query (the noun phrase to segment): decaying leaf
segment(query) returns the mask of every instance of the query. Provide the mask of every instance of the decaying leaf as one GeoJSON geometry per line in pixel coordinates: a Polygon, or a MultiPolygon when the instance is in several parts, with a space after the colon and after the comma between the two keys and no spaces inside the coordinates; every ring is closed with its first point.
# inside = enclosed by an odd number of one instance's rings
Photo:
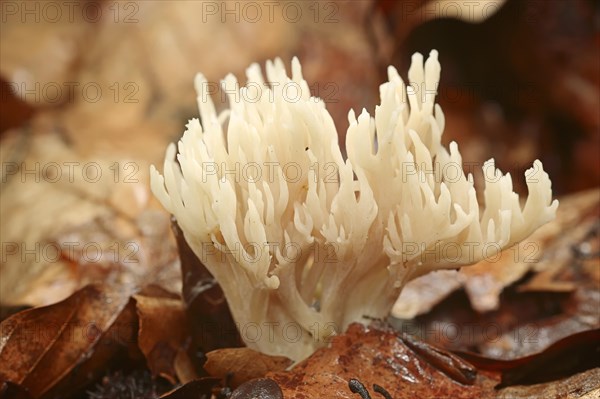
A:
{"type": "Polygon", "coordinates": [[[386,328],[353,324],[345,334],[335,337],[330,348],[320,349],[306,360],[287,372],[271,373],[267,376],[277,382],[282,390],[285,398],[358,398],[357,392],[363,397],[378,397],[376,393],[393,399],[442,397],[463,398],[509,398],[542,397],[550,399],[594,397],[593,393],[598,387],[600,368],[597,361],[598,341],[598,331],[591,331],[579,336],[573,336],[537,355],[510,361],[501,361],[468,354],[467,359],[480,366],[471,386],[456,381],[467,374],[460,372],[474,367],[462,359],[447,361],[449,355],[445,351],[408,338],[386,328]],[[561,372],[544,374],[549,366],[561,372]],[[540,383],[541,375],[555,380],[540,383]],[[502,388],[499,384],[502,378],[504,385],[512,385],[502,388]],[[432,356],[442,356],[436,360],[432,356]]]}
{"type": "MultiPolygon", "coordinates": [[[[572,291],[576,288],[577,283],[564,281],[558,277],[570,269],[577,269],[580,263],[585,262],[595,266],[589,271],[600,270],[600,190],[592,190],[569,196],[564,199],[560,205],[566,209],[556,215],[560,217],[551,238],[543,247],[539,257],[539,261],[534,264],[535,275],[525,283],[519,286],[520,291],[553,291],[557,292],[572,291]]],[[[593,273],[589,273],[589,277],[595,278],[596,283],[600,283],[600,278],[593,273]]]]}
{"type": "Polygon", "coordinates": [[[520,384],[530,384],[555,380],[584,371],[600,367],[600,328],[577,333],[554,343],[540,353],[509,360],[502,360],[486,358],[472,353],[461,353],[462,356],[481,369],[500,371],[502,375],[501,385],[506,386],[520,384]]]}
{"type": "Polygon", "coordinates": [[[441,270],[426,274],[408,283],[402,291],[392,310],[392,314],[396,317],[401,318],[411,318],[428,312],[436,305],[450,294],[461,287],[463,279],[457,270],[441,270]]]}
{"type": "Polygon", "coordinates": [[[247,381],[257,378],[264,377],[267,373],[284,370],[292,364],[291,360],[285,357],[267,355],[248,348],[229,348],[215,350],[206,354],[207,358],[204,368],[211,376],[223,378],[224,379],[230,375],[232,387],[236,387],[247,381]]]}
{"type": "Polygon", "coordinates": [[[154,376],[160,376],[175,384],[179,381],[187,382],[197,377],[192,362],[188,359],[186,344],[191,342],[184,306],[180,298],[167,292],[156,292],[146,294],[142,293],[134,296],[139,323],[138,342],[139,347],[146,358],[148,366],[154,376]]]}
{"type": "Polygon", "coordinates": [[[30,309],[12,316],[0,324],[1,331],[0,348],[0,379],[16,384],[27,390],[33,398],[39,398],[59,391],[63,396],[83,386],[104,370],[102,368],[120,352],[135,342],[135,334],[137,327],[133,311],[130,306],[130,294],[124,289],[111,289],[99,286],[87,286],[60,303],[46,307],[30,309]]]}
{"type": "Polygon", "coordinates": [[[271,373],[267,375],[280,385],[286,399],[322,397],[357,398],[348,385],[351,379],[359,380],[370,391],[374,384],[384,389],[395,399],[422,397],[482,398],[492,396],[493,388],[499,380],[497,375],[480,373],[476,377],[472,385],[465,385],[455,380],[418,354],[409,348],[395,332],[356,324],[352,324],[346,333],[333,338],[331,347],[318,350],[309,358],[288,372],[271,373]]]}
{"type": "Polygon", "coordinates": [[[241,385],[234,391],[230,397],[230,399],[244,399],[249,398],[272,399],[283,399],[284,397],[280,387],[275,381],[266,378],[262,378],[249,381],[241,385]]]}
{"type": "Polygon", "coordinates": [[[67,392],[75,392],[105,373],[107,365],[118,363],[120,367],[130,364],[140,364],[144,361],[154,376],[163,377],[172,384],[185,383],[197,378],[196,366],[187,353],[191,338],[184,306],[179,296],[166,291],[158,286],[149,286],[137,294],[123,287],[111,288],[104,285],[91,285],[83,288],[65,300],[54,305],[26,310],[11,316],[0,324],[1,329],[0,350],[0,380],[9,382],[27,391],[33,398],[50,397],[55,393],[65,396],[67,392]]]}
{"type": "Polygon", "coordinates": [[[520,386],[509,387],[499,390],[496,397],[499,399],[528,399],[533,398],[556,399],[562,399],[566,398],[573,399],[596,399],[600,397],[600,368],[594,368],[561,380],[539,384],[526,386],[518,385],[520,386]]]}
{"type": "Polygon", "coordinates": [[[0,149],[3,170],[0,232],[3,242],[3,261],[0,265],[0,300],[3,304],[40,306],[58,302],[85,285],[95,283],[134,284],[140,287],[152,283],[179,290],[180,280],[174,241],[169,237],[169,217],[152,202],[145,173],[148,163],[141,159],[106,156],[90,158],[75,152],[59,134],[54,132],[43,135],[23,135],[24,147],[21,158],[11,159],[16,152],[0,149]],[[22,176],[22,171],[37,169],[45,175],[22,176]]]}

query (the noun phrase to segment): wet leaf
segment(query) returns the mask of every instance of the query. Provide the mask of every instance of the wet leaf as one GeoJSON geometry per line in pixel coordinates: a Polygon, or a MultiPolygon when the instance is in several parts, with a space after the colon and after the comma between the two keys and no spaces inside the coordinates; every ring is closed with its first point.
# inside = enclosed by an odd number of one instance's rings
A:
{"type": "Polygon", "coordinates": [[[219,377],[224,379],[231,375],[231,384],[234,388],[250,380],[263,377],[269,372],[283,371],[292,364],[291,360],[282,356],[272,356],[264,354],[248,348],[226,348],[212,351],[206,354],[207,358],[204,368],[211,376],[219,377]]]}
{"type": "Polygon", "coordinates": [[[433,346],[417,339],[415,339],[407,335],[403,335],[402,338],[403,343],[413,350],[419,356],[456,381],[465,384],[473,384],[477,375],[477,371],[473,366],[462,359],[445,350],[433,346]]]}
{"type": "Polygon", "coordinates": [[[230,399],[247,399],[251,398],[262,399],[283,399],[284,397],[281,389],[277,383],[274,380],[266,378],[257,379],[246,382],[237,388],[230,397],[230,399]]]}
{"type": "Polygon", "coordinates": [[[286,399],[303,398],[361,398],[389,397],[395,399],[428,397],[477,398],[523,398],[540,397],[554,399],[567,397],[578,398],[595,398],[600,374],[597,358],[599,336],[596,330],[579,335],[575,335],[537,355],[512,361],[499,361],[470,354],[465,355],[466,361],[454,356],[455,360],[448,362],[447,352],[400,335],[383,326],[364,326],[353,323],[345,334],[335,337],[330,348],[320,349],[306,360],[287,372],[271,373],[267,376],[278,383],[286,399]],[[472,385],[465,385],[448,376],[448,370],[473,370],[476,365],[478,370],[472,385]],[[499,388],[498,384],[502,378],[505,383],[512,378],[512,382],[531,384],[499,388]],[[540,383],[540,376],[555,378],[551,381],[540,383]],[[432,359],[431,354],[435,356],[442,355],[443,360],[432,359]],[[590,369],[581,372],[583,364],[590,369]],[[571,371],[565,374],[565,367],[571,371]]]}
{"type": "MultiPolygon", "coordinates": [[[[393,399],[429,397],[477,398],[494,397],[494,386],[499,380],[499,375],[492,373],[478,373],[471,385],[465,385],[448,376],[448,368],[460,369],[451,364],[442,366],[430,362],[423,356],[406,345],[399,335],[391,330],[352,324],[346,333],[334,338],[330,347],[321,349],[288,372],[271,373],[267,375],[281,386],[285,398],[327,397],[348,398],[359,398],[350,389],[348,384],[351,379],[357,380],[369,390],[376,385],[389,393],[393,399]]],[[[443,349],[435,351],[439,354],[444,353],[443,349]]],[[[468,364],[462,360],[461,364],[468,364]]]]}

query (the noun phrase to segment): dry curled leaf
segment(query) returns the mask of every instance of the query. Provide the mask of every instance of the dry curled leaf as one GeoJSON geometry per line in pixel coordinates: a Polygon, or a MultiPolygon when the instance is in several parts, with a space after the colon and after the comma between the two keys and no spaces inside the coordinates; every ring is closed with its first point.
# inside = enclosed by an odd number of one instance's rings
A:
{"type": "Polygon", "coordinates": [[[134,312],[130,305],[130,294],[124,289],[111,289],[106,287],[90,285],[80,290],[65,300],[54,305],[27,310],[12,316],[0,324],[0,380],[16,384],[27,390],[33,398],[49,397],[58,392],[64,395],[83,386],[101,373],[108,362],[124,349],[135,350],[129,347],[134,343],[137,326],[134,312]]]}
{"type": "Polygon", "coordinates": [[[236,387],[247,381],[257,378],[263,377],[269,372],[283,371],[293,363],[287,357],[266,355],[249,348],[229,348],[215,350],[206,354],[207,360],[203,368],[212,376],[223,378],[231,375],[231,386],[236,387]]]}

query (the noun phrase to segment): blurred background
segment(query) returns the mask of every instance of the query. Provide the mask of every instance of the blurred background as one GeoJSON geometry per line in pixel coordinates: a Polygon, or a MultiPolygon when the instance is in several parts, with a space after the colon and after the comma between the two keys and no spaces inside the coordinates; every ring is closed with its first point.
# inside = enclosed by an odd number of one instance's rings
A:
{"type": "Polygon", "coordinates": [[[0,153],[2,164],[0,227],[2,245],[0,303],[7,305],[40,305],[58,301],[90,281],[157,283],[168,289],[180,290],[178,263],[168,215],[154,201],[148,187],[148,165],[161,165],[167,143],[178,140],[188,119],[197,115],[193,76],[201,70],[215,84],[231,71],[243,82],[245,69],[250,63],[281,57],[286,65],[297,55],[313,94],[324,99],[333,116],[343,144],[349,109],[375,111],[379,85],[386,80],[386,67],[393,64],[405,79],[412,53],[439,50],[443,73],[438,98],[447,119],[444,142],[458,140],[465,164],[480,165],[492,156],[501,169],[512,173],[517,191],[525,194],[523,172],[539,157],[550,175],[556,196],[600,186],[600,7],[592,0],[395,1],[391,0],[325,1],[101,1],[2,1],[0,37],[0,153]]]}

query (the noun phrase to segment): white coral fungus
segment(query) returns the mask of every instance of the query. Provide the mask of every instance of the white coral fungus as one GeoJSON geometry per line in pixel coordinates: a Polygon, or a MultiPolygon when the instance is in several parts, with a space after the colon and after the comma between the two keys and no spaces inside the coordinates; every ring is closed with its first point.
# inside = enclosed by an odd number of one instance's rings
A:
{"type": "Polygon", "coordinates": [[[247,86],[240,89],[234,76],[228,75],[222,83],[229,98],[230,109],[217,115],[203,74],[195,79],[201,120],[192,119],[178,145],[167,148],[163,177],[152,167],[152,190],[164,206],[175,217],[193,251],[221,285],[246,345],[269,354],[281,354],[300,361],[352,322],[387,316],[404,283],[429,271],[474,263],[488,255],[491,247],[499,249],[511,246],[554,217],[559,202],[552,200],[551,183],[539,160],[526,173],[529,195],[523,207],[513,191],[511,177],[495,168],[493,159],[484,164],[486,209],[481,213],[471,175],[465,176],[457,144],[452,142],[447,150],[441,143],[445,115],[434,101],[440,74],[437,52],[433,50],[425,63],[421,54],[413,55],[407,87],[394,67],[388,67],[388,81],[380,86],[381,105],[376,108],[374,119],[364,109],[357,119],[351,110],[346,138],[347,160],[342,157],[335,125],[322,100],[311,97],[298,60],[294,57],[290,79],[280,58],[266,64],[267,83],[256,63],[247,68],[247,86]]]}

